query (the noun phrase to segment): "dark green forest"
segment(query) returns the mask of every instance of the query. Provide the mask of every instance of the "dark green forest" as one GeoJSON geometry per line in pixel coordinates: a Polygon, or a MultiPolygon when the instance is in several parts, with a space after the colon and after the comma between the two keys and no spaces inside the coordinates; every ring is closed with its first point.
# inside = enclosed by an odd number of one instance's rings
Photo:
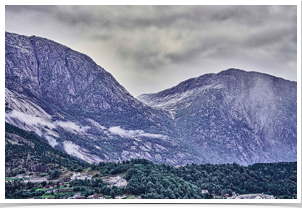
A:
{"type": "Polygon", "coordinates": [[[279,198],[296,198],[297,190],[297,162],[271,163],[255,164],[247,167],[241,166],[235,163],[231,164],[218,164],[220,165],[204,164],[199,165],[193,164],[179,167],[175,167],[164,164],[154,164],[150,161],[143,159],[134,159],[121,163],[101,163],[91,168],[101,171],[100,174],[115,174],[126,171],[125,179],[130,181],[127,188],[130,193],[137,194],[142,194],[142,198],[167,198],[171,199],[180,198],[212,198],[212,194],[219,195],[228,194],[231,196],[233,191],[239,194],[263,193],[275,196],[279,198]],[[201,194],[201,190],[208,190],[209,194],[201,194]]]}
{"type": "MultiPolygon", "coordinates": [[[[297,162],[262,163],[255,164],[248,166],[241,166],[235,163],[231,164],[188,164],[185,166],[175,167],[165,164],[156,164],[145,159],[133,159],[120,163],[106,162],[108,163],[100,162],[98,165],[81,162],[58,150],[56,150],[33,134],[25,131],[6,123],[6,145],[5,147],[6,177],[12,176],[29,171],[47,172],[50,178],[60,178],[60,168],[66,168],[71,171],[76,172],[80,172],[87,168],[97,173],[93,175],[92,180],[80,180],[70,181],[68,186],[74,192],[80,192],[86,197],[93,194],[102,194],[113,197],[122,194],[126,194],[141,195],[142,198],[149,199],[211,199],[215,195],[219,196],[227,194],[231,196],[233,192],[240,194],[262,193],[272,195],[278,198],[297,198],[297,162]],[[110,187],[102,181],[101,177],[111,175],[122,174],[124,178],[128,181],[128,185],[124,188],[110,187]],[[26,140],[15,143],[12,135],[17,135],[26,140]],[[202,190],[208,190],[208,193],[202,193],[202,190]]],[[[43,195],[46,192],[42,190],[35,191],[38,186],[30,182],[26,183],[22,181],[9,181],[5,183],[5,190],[6,198],[29,198],[43,195]]],[[[48,184],[53,183],[59,185],[54,182],[49,181],[48,184]]],[[[40,184],[41,187],[47,184],[40,184]]]]}

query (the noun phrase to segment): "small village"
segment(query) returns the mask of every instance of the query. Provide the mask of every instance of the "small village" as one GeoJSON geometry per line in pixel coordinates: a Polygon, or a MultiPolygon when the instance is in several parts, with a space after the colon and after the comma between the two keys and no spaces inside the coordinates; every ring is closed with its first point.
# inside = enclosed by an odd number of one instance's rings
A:
{"type": "MultiPolygon", "coordinates": [[[[43,191],[46,193],[41,196],[35,197],[31,199],[143,199],[139,196],[122,194],[123,195],[117,195],[112,198],[112,196],[107,196],[103,194],[86,194],[82,192],[84,191],[75,190],[75,187],[70,187],[70,182],[76,180],[90,180],[95,177],[86,173],[82,173],[78,172],[68,173],[70,177],[62,177],[56,180],[48,180],[46,174],[47,173],[37,173],[32,175],[24,174],[19,174],[13,177],[6,178],[6,182],[11,181],[22,181],[25,183],[34,183],[40,187],[33,190],[29,190],[27,191],[36,192],[43,191]]],[[[121,175],[116,175],[101,177],[102,181],[110,188],[116,187],[121,188],[125,188],[128,184],[126,180],[121,175]]],[[[227,199],[230,195],[226,194],[221,196],[211,195],[215,199],[227,199]]],[[[202,190],[202,194],[209,194],[208,190],[202,190]]],[[[61,170],[64,172],[66,170],[61,170]]],[[[63,174],[65,176],[68,174],[63,174]]]]}
{"type": "MultiPolygon", "coordinates": [[[[113,197],[109,195],[99,194],[101,193],[96,193],[92,190],[84,190],[70,186],[70,182],[76,180],[89,181],[93,178],[97,178],[98,174],[93,175],[88,173],[72,172],[74,173],[69,172],[63,175],[64,177],[59,178],[55,180],[48,180],[46,173],[38,173],[33,174],[19,174],[14,177],[8,177],[4,180],[7,182],[12,181],[21,181],[25,183],[32,183],[35,188],[26,191],[33,192],[38,192],[42,191],[45,193],[41,196],[38,196],[30,199],[142,199],[141,196],[137,196],[129,194],[120,194],[113,197]],[[66,175],[71,176],[66,178],[66,175]]],[[[271,195],[261,194],[253,194],[239,195],[233,192],[231,197],[229,194],[218,195],[212,194],[212,199],[274,199],[275,197],[271,195]]],[[[121,188],[125,188],[128,184],[126,179],[122,178],[123,174],[118,174],[120,175],[116,175],[101,177],[101,180],[106,184],[108,188],[112,189],[114,187],[121,188]]],[[[202,194],[209,194],[208,190],[201,190],[202,194]]]]}
{"type": "Polygon", "coordinates": [[[38,196],[30,199],[141,199],[141,197],[129,194],[120,194],[114,196],[97,193],[93,190],[89,190],[77,187],[74,187],[70,185],[71,182],[77,180],[88,181],[99,178],[106,184],[108,188],[112,189],[114,187],[121,188],[125,188],[128,184],[125,178],[124,180],[121,175],[115,175],[103,177],[98,177],[98,173],[93,175],[88,172],[84,173],[76,172],[68,172],[67,173],[65,169],[61,171],[66,173],[61,177],[55,180],[49,180],[47,174],[48,173],[39,173],[39,172],[27,174],[19,174],[13,177],[6,177],[5,182],[14,181],[21,181],[25,183],[32,183],[34,188],[25,191],[32,192],[39,192],[43,191],[45,193],[41,196],[38,196]]]}

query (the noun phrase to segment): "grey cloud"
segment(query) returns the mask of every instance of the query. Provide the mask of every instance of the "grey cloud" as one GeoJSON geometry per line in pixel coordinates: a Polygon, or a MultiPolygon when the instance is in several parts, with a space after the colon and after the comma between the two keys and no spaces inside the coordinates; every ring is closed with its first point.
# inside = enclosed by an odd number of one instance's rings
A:
{"type": "Polygon", "coordinates": [[[114,34],[104,33],[96,31],[95,34],[91,34],[91,38],[94,40],[102,40],[104,41],[109,40],[114,38],[114,34]]]}
{"type": "MultiPolygon", "coordinates": [[[[296,25],[295,21],[289,22],[293,15],[287,13],[294,13],[294,7],[280,7],[278,12],[274,11],[268,6],[255,6],[235,7],[228,6],[224,7],[215,7],[213,15],[211,12],[211,7],[198,7],[194,8],[189,12],[183,12],[187,9],[177,13],[172,13],[159,12],[159,19],[152,21],[152,16],[148,16],[138,20],[130,21],[125,17],[124,22],[130,22],[138,27],[156,26],[160,28],[164,26],[168,27],[167,30],[171,29],[178,30],[189,30],[193,33],[200,33],[201,36],[197,35],[191,43],[187,45],[186,49],[180,52],[168,52],[160,57],[159,52],[149,52],[145,49],[132,51],[135,62],[141,69],[148,68],[156,68],[161,64],[165,64],[162,60],[162,56],[167,59],[173,62],[189,61],[191,59],[197,57],[203,57],[203,54],[207,53],[208,48],[212,48],[212,51],[218,50],[214,47],[238,47],[238,49],[254,47],[262,47],[265,45],[272,45],[277,43],[281,43],[283,39],[287,38],[287,45],[290,45],[292,33],[295,33],[296,25]],[[236,37],[231,37],[232,34],[228,31],[228,28],[235,28],[240,35],[241,40],[237,40],[236,37]],[[224,34],[219,35],[216,31],[214,27],[225,27],[224,34]],[[202,37],[205,33],[209,34],[205,37],[202,37]],[[243,30],[248,30],[248,32],[242,33],[243,30]]],[[[129,47],[124,50],[131,54],[129,47]]],[[[294,59],[296,58],[294,53],[292,53],[294,59]]],[[[157,7],[165,11],[162,7],[157,7]]],[[[150,42],[150,45],[155,44],[150,42]]]]}
{"type": "Polygon", "coordinates": [[[90,24],[105,24],[113,23],[118,26],[132,28],[137,26],[140,27],[146,26],[147,27],[159,25],[160,26],[168,26],[174,23],[179,19],[181,19],[192,22],[209,21],[221,21],[232,20],[244,23],[250,23],[254,22],[259,24],[268,19],[282,19],[292,17],[294,21],[297,13],[292,9],[296,6],[280,6],[275,9],[271,6],[17,6],[6,6],[6,11],[11,12],[47,12],[59,17],[61,21],[65,21],[68,23],[79,23],[84,22],[90,24]],[[101,22],[94,22],[97,20],[101,22]],[[121,20],[118,22],[115,20],[121,20]]]}
{"type": "Polygon", "coordinates": [[[151,27],[185,29],[195,29],[206,24],[224,23],[228,21],[232,21],[236,24],[260,26],[269,21],[273,20],[288,21],[290,18],[295,21],[296,15],[292,6],[282,6],[278,7],[278,12],[273,12],[272,6],[6,6],[6,12],[41,12],[50,14],[56,19],[69,25],[80,25],[100,27],[99,30],[123,29],[121,30],[145,29],[151,27]]]}
{"type": "MultiPolygon", "coordinates": [[[[252,69],[252,62],[256,68],[264,69],[273,61],[282,68],[289,68],[290,73],[296,74],[297,48],[297,6],[272,6],[267,6],[6,6],[6,26],[15,25],[18,19],[24,19],[20,26],[25,32],[24,24],[28,24],[32,31],[47,31],[56,38],[62,36],[67,42],[71,38],[75,43],[85,41],[92,43],[107,43],[100,45],[107,48],[101,50],[112,49],[112,60],[108,60],[124,70],[129,70],[133,74],[146,73],[146,77],[153,71],[160,75],[172,67],[176,67],[175,70],[179,70],[178,65],[192,70],[203,66],[203,62],[218,63],[213,65],[213,69],[221,66],[220,61],[228,59],[232,63],[249,62],[252,69]],[[200,67],[192,64],[198,63],[200,67]]],[[[123,85],[123,77],[119,74],[113,74],[123,85]]],[[[181,77],[175,77],[178,81],[183,81],[181,77]]],[[[105,69],[110,71],[110,65],[105,69]]],[[[95,54],[95,58],[101,55],[95,54]]],[[[290,74],[291,78],[296,76],[290,74]]]]}
{"type": "Polygon", "coordinates": [[[6,12],[15,12],[19,13],[26,12],[42,12],[40,13],[50,12],[55,10],[56,6],[48,5],[49,6],[35,5],[6,5],[5,8],[6,12]]]}

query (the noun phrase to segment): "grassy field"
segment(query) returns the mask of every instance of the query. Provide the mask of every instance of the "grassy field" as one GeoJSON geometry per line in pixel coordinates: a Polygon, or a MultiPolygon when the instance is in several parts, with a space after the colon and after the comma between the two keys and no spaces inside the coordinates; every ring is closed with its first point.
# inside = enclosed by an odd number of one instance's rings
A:
{"type": "Polygon", "coordinates": [[[130,196],[130,197],[125,198],[127,199],[132,199],[136,197],[134,196],[130,196]]]}
{"type": "MultiPolygon", "coordinates": [[[[45,191],[53,189],[57,189],[59,188],[46,188],[44,189],[37,189],[34,191],[45,191]]],[[[61,189],[74,189],[71,187],[64,187],[62,186],[58,189],[60,190],[61,189]]]]}
{"type": "Polygon", "coordinates": [[[37,189],[34,191],[46,191],[52,188],[46,188],[44,189],[37,189]]]}
{"type": "Polygon", "coordinates": [[[54,195],[42,195],[42,198],[49,198],[54,197],[54,195]]]}
{"type": "MultiPolygon", "coordinates": [[[[23,178],[5,178],[5,181],[18,181],[23,180],[23,178]]],[[[24,180],[30,180],[28,178],[24,178],[24,180]]]]}

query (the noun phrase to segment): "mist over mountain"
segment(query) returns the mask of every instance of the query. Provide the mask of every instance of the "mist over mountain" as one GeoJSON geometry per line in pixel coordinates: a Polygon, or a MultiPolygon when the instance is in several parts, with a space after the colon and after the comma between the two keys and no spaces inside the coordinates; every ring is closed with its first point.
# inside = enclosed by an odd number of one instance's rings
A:
{"type": "Polygon", "coordinates": [[[145,158],[156,163],[167,163],[173,165],[184,165],[188,163],[238,163],[244,165],[263,162],[297,161],[297,83],[260,73],[231,69],[215,74],[208,74],[187,80],[174,87],[155,94],[146,94],[135,98],[106,71],[87,56],[48,39],[33,36],[29,37],[5,32],[5,120],[12,125],[33,133],[56,149],[63,151],[76,158],[91,163],[97,163],[101,161],[121,161],[133,158],[145,158]]]}

